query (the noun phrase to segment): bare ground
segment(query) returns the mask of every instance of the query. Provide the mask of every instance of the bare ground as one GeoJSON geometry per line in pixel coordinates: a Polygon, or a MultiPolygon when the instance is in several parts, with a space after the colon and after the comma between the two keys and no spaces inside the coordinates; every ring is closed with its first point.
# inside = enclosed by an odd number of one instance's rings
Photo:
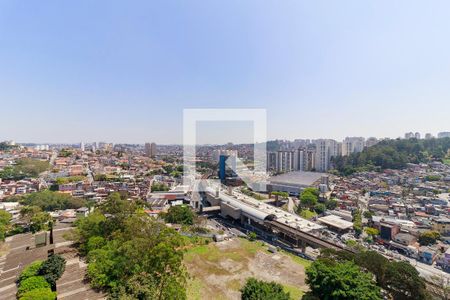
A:
{"type": "Polygon", "coordinates": [[[304,265],[308,263],[300,264],[298,260],[294,261],[290,256],[282,253],[270,253],[258,242],[250,242],[239,238],[198,247],[192,249],[186,254],[185,263],[192,278],[188,290],[188,299],[240,299],[240,294],[239,289],[244,285],[247,278],[252,277],[267,281],[274,281],[282,284],[286,288],[291,291],[291,296],[295,299],[302,293],[300,292],[309,290],[304,281],[305,279],[304,265]]]}

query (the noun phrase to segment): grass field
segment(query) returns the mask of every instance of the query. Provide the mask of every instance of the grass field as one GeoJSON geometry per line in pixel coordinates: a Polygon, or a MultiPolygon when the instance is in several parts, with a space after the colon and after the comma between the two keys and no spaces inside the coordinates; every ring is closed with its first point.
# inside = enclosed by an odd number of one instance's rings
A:
{"type": "Polygon", "coordinates": [[[450,158],[447,158],[443,160],[444,163],[448,165],[450,165],[450,158]]]}
{"type": "Polygon", "coordinates": [[[184,261],[190,274],[187,293],[190,300],[205,299],[241,299],[239,291],[249,277],[253,277],[267,281],[274,281],[283,285],[284,290],[289,292],[292,299],[299,299],[308,288],[304,282],[304,270],[310,262],[294,255],[282,252],[274,253],[267,252],[267,246],[260,242],[253,242],[243,239],[233,239],[233,240],[197,246],[190,248],[185,255],[184,261]]]}

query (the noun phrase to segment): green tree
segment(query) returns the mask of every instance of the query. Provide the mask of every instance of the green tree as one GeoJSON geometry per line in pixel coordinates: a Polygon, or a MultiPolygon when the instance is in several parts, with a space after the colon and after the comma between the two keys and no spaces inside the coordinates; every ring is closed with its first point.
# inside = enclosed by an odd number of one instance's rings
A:
{"type": "Polygon", "coordinates": [[[306,270],[307,278],[306,282],[309,284],[312,294],[320,299],[327,300],[335,299],[356,300],[382,299],[379,286],[378,288],[374,283],[371,274],[362,272],[361,271],[358,266],[351,262],[337,263],[333,261],[324,259],[317,260],[306,270]]]}
{"type": "Polygon", "coordinates": [[[284,292],[282,285],[274,282],[267,282],[258,280],[254,278],[249,278],[244,286],[241,290],[241,300],[261,300],[265,299],[278,300],[289,300],[290,296],[288,292],[284,292]]]}
{"type": "Polygon", "coordinates": [[[69,209],[76,209],[81,207],[86,206],[86,201],[82,199],[72,197],[72,196],[48,190],[37,192],[26,195],[20,200],[20,204],[27,206],[38,206],[41,210],[45,211],[49,211],[69,209]]]}
{"type": "Polygon", "coordinates": [[[404,300],[408,299],[415,300],[420,300],[427,299],[429,295],[426,290],[426,286],[424,280],[420,277],[418,272],[415,267],[411,266],[408,262],[402,261],[398,262],[394,261],[389,264],[386,271],[385,280],[385,287],[391,294],[395,300],[404,300]]]}
{"type": "Polygon", "coordinates": [[[39,271],[43,263],[43,261],[39,260],[33,262],[26,267],[24,269],[21,273],[18,280],[20,282],[30,277],[39,275],[39,271]]]}
{"type": "Polygon", "coordinates": [[[6,236],[6,233],[10,227],[11,214],[10,213],[3,210],[0,210],[0,241],[4,241],[6,236]]]}
{"type": "Polygon", "coordinates": [[[307,208],[311,208],[315,206],[317,204],[318,200],[318,196],[314,193],[307,189],[304,189],[306,190],[302,192],[300,196],[300,201],[302,206],[307,208]]]}
{"type": "Polygon", "coordinates": [[[440,236],[439,232],[433,231],[426,231],[421,234],[420,234],[419,238],[418,242],[419,240],[420,245],[425,246],[432,245],[436,243],[436,242],[440,237],[440,236]]]}
{"type": "Polygon", "coordinates": [[[390,262],[382,255],[374,251],[361,251],[356,254],[355,261],[362,268],[367,270],[375,275],[377,283],[377,285],[381,287],[385,287],[386,285],[385,283],[386,271],[390,262]]]}
{"type": "Polygon", "coordinates": [[[317,203],[314,207],[314,211],[318,214],[321,214],[325,212],[326,211],[326,207],[325,204],[321,203],[317,203]]]}
{"type": "Polygon", "coordinates": [[[379,230],[375,228],[369,227],[365,228],[364,230],[366,233],[367,234],[371,236],[375,236],[379,235],[379,230]]]}
{"type": "Polygon", "coordinates": [[[179,205],[177,206],[173,206],[169,208],[168,212],[164,216],[165,221],[169,223],[181,224],[186,225],[191,225],[194,223],[195,213],[187,206],[183,205],[179,205]]]}
{"type": "Polygon", "coordinates": [[[359,236],[362,232],[362,218],[360,210],[355,210],[353,213],[353,228],[355,232],[355,234],[359,236]]]}
{"type": "Polygon", "coordinates": [[[328,210],[334,210],[337,206],[338,203],[336,199],[331,199],[327,201],[326,202],[325,204],[328,210]]]}
{"type": "Polygon", "coordinates": [[[56,298],[56,292],[51,292],[53,291],[49,288],[38,288],[27,292],[22,295],[19,299],[20,300],[37,300],[35,299],[44,300],[55,300],[56,298]]]}
{"type": "Polygon", "coordinates": [[[62,275],[65,269],[66,260],[61,256],[59,255],[53,254],[55,255],[52,255],[44,262],[39,270],[39,275],[43,276],[51,286],[53,290],[56,288],[56,282],[62,275]]]}
{"type": "Polygon", "coordinates": [[[43,276],[33,276],[24,280],[19,283],[18,292],[19,297],[25,293],[35,289],[46,288],[50,288],[50,285],[43,276]]]}

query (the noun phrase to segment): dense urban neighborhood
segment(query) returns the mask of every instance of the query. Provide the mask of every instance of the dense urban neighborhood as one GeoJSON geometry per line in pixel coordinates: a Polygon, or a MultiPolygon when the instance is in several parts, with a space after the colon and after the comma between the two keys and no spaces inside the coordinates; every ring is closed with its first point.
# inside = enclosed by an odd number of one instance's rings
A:
{"type": "Polygon", "coordinates": [[[184,180],[183,147],[178,145],[89,143],[40,145],[2,142],[0,148],[0,299],[102,299],[106,297],[146,299],[203,299],[218,296],[233,299],[268,299],[272,294],[282,299],[449,299],[450,271],[450,138],[441,134],[439,138],[414,135],[395,140],[348,138],[341,143],[324,140],[271,141],[267,143],[267,174],[258,174],[254,169],[252,145],[198,145],[196,166],[198,174],[196,180],[208,186],[198,192],[192,182],[184,180]],[[245,179],[236,165],[237,157],[245,163],[245,179]],[[395,146],[407,158],[389,156],[395,146]],[[357,166],[351,161],[364,156],[365,165],[360,158],[357,166]],[[266,296],[254,298],[255,289],[266,296]],[[259,185],[246,185],[248,177],[259,185]],[[345,164],[356,167],[349,173],[345,164]],[[340,292],[344,298],[332,298],[340,292]]]}

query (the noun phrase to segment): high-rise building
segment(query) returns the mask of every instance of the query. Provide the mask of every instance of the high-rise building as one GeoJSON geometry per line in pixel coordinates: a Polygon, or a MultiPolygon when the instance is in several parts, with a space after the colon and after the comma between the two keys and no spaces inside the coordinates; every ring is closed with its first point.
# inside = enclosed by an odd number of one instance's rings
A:
{"type": "Polygon", "coordinates": [[[450,137],[450,132],[442,132],[438,133],[438,138],[445,138],[450,137]]]}
{"type": "Polygon", "coordinates": [[[152,157],[152,158],[156,156],[156,143],[145,143],[145,155],[148,157],[152,157]]]}
{"type": "Polygon", "coordinates": [[[80,148],[83,153],[85,151],[85,147],[84,142],[81,142],[80,144],[80,148]]]}
{"type": "Polygon", "coordinates": [[[416,132],[414,136],[416,139],[421,139],[421,134],[418,132],[416,132]]]}
{"type": "Polygon", "coordinates": [[[426,133],[425,138],[426,139],[428,140],[433,138],[433,135],[430,133],[426,133]]]}
{"type": "Polygon", "coordinates": [[[407,132],[409,133],[405,133],[405,139],[409,139],[414,138],[414,133],[412,132],[407,132]]]}
{"type": "Polygon", "coordinates": [[[315,170],[320,172],[324,172],[328,171],[331,167],[331,158],[337,156],[338,152],[338,144],[335,140],[329,139],[320,139],[312,141],[316,145],[315,157],[315,170]]]}
{"type": "MultiPolygon", "coordinates": [[[[342,154],[343,156],[347,156],[353,153],[362,152],[364,148],[365,144],[365,138],[363,137],[346,137],[343,142],[342,145],[342,154]]],[[[338,150],[338,155],[340,154],[338,150]]]]}

